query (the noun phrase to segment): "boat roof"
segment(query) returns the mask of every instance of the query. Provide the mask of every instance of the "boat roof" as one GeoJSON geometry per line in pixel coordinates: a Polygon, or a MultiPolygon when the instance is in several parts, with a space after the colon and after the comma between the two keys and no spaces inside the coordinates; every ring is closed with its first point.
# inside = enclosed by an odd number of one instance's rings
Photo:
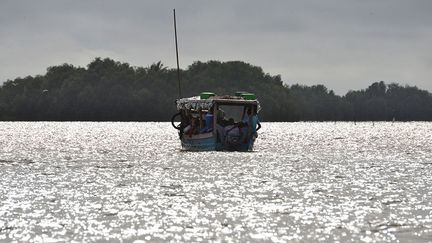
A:
{"type": "Polygon", "coordinates": [[[241,97],[237,96],[229,96],[214,96],[207,99],[200,99],[200,96],[196,96],[187,98],[183,98],[176,100],[177,110],[185,109],[204,110],[209,110],[215,103],[225,105],[253,105],[257,106],[257,112],[259,112],[261,108],[258,100],[246,100],[241,97]]]}

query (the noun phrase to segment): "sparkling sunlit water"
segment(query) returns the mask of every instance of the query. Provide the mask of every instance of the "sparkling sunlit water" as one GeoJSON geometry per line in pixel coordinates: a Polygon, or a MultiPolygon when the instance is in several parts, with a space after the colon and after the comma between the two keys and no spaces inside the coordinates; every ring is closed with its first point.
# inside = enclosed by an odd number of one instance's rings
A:
{"type": "Polygon", "coordinates": [[[423,242],[432,240],[432,123],[288,123],[265,123],[256,142],[255,152],[246,153],[228,152],[182,152],[176,131],[167,123],[96,123],[0,122],[0,241],[99,241],[116,240],[133,241],[138,239],[148,241],[299,241],[303,242],[330,241],[406,241],[423,242]]]}

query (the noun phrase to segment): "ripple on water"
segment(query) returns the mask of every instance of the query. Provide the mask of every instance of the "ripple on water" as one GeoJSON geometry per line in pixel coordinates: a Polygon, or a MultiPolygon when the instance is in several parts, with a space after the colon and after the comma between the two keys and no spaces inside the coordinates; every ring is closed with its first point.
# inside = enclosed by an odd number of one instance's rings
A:
{"type": "Polygon", "coordinates": [[[432,124],[419,122],[405,123],[300,123],[264,123],[253,153],[208,152],[196,153],[181,151],[177,135],[168,123],[24,122],[2,122],[0,128],[0,240],[39,241],[106,241],[112,239],[159,241],[177,240],[184,241],[234,240],[239,241],[396,241],[427,241],[432,239],[432,193],[431,189],[432,139],[432,124]]]}

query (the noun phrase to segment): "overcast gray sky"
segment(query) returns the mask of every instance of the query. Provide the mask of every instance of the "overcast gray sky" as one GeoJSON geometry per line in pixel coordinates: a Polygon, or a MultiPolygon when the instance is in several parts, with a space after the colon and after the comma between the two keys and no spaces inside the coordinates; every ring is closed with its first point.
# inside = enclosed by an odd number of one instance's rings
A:
{"type": "Polygon", "coordinates": [[[185,68],[195,61],[218,60],[222,61],[241,60],[259,66],[272,75],[280,74],[287,84],[299,83],[307,85],[322,84],[342,95],[348,90],[365,88],[374,81],[395,82],[417,86],[432,91],[432,0],[304,0],[300,1],[278,0],[273,1],[255,0],[200,0],[132,1],[94,0],[90,1],[54,0],[40,1],[0,0],[0,81],[28,75],[44,74],[48,66],[70,63],[77,66],[85,66],[96,57],[108,57],[137,66],[146,66],[160,60],[169,67],[175,67],[175,51],[172,21],[172,9],[176,8],[177,16],[181,67],[185,68]]]}

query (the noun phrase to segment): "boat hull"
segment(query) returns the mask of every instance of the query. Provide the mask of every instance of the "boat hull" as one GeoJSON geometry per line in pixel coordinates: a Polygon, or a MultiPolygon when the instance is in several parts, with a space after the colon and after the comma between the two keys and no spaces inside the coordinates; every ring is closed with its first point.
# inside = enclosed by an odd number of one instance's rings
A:
{"type": "Polygon", "coordinates": [[[212,136],[208,137],[200,137],[184,135],[181,140],[182,147],[184,150],[193,151],[215,151],[217,147],[216,139],[212,136]]]}
{"type": "Polygon", "coordinates": [[[182,136],[181,141],[182,149],[188,151],[241,151],[245,152],[246,151],[250,151],[253,149],[254,139],[249,139],[241,143],[232,144],[224,143],[218,141],[217,137],[212,133],[203,134],[195,135],[190,136],[185,134],[182,136]]]}

